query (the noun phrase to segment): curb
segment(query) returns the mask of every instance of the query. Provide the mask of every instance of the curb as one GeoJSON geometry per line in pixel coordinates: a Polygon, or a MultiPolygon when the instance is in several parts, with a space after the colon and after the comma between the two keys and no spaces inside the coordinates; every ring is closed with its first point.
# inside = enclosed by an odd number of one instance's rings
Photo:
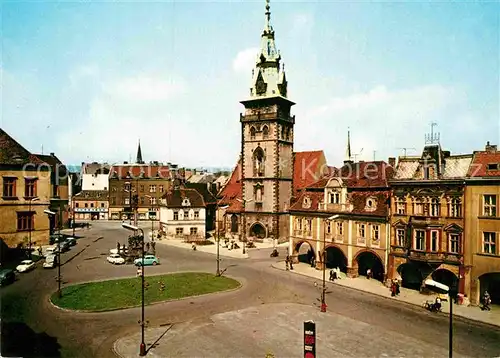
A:
{"type": "MultiPolygon", "coordinates": [[[[219,252],[219,256],[220,256],[233,259],[239,259],[244,260],[249,259],[248,253],[247,255],[246,253],[247,257],[240,257],[227,255],[220,253],[219,252]]],[[[192,250],[192,248],[188,247],[179,246],[166,243],[167,242],[163,243],[162,241],[162,244],[168,246],[183,249],[188,250],[192,250]]],[[[214,253],[201,250],[198,249],[195,251],[207,254],[209,254],[217,256],[217,253],[214,253]]],[[[246,249],[246,251],[251,250],[256,250],[254,249],[246,249]]]]}
{"type": "MultiPolygon", "coordinates": [[[[62,311],[70,313],[79,313],[83,314],[92,313],[104,313],[117,311],[124,310],[141,307],[140,305],[129,306],[111,309],[101,310],[74,310],[66,308],[61,307],[54,304],[51,299],[52,295],[57,291],[55,291],[47,295],[47,298],[50,304],[55,308],[62,311]]],[[[183,297],[181,298],[174,298],[166,300],[150,303],[144,306],[151,306],[164,303],[179,301],[183,300],[188,299],[196,298],[209,295],[219,294],[232,292],[240,289],[244,286],[241,281],[229,276],[228,277],[238,282],[238,286],[234,288],[226,290],[183,297]]],[[[112,281],[124,279],[132,279],[138,276],[129,276],[127,277],[117,278],[109,280],[99,280],[83,282],[74,283],[65,287],[67,287],[84,284],[94,283],[99,282],[112,281]]],[[[178,271],[170,273],[147,276],[144,277],[152,277],[169,275],[173,274],[190,273],[203,273],[212,274],[205,271],[178,271]]]]}
{"type": "MultiPolygon", "coordinates": [[[[353,290],[367,294],[373,295],[378,297],[393,301],[395,301],[393,298],[381,295],[370,291],[366,291],[361,289],[349,286],[341,285],[337,283],[328,281],[327,284],[334,285],[348,289],[353,290]]],[[[500,327],[500,323],[496,324],[482,321],[477,319],[468,317],[454,313],[452,317],[474,322],[493,327],[497,329],[500,327]]],[[[397,302],[408,305],[412,306],[421,307],[421,305],[416,303],[400,300],[396,300],[397,302]]],[[[314,277],[306,274],[292,270],[291,273],[299,275],[313,279],[318,279],[314,277]]],[[[277,270],[285,271],[287,270],[275,266],[275,264],[271,264],[271,267],[277,270]]],[[[447,316],[449,316],[449,312],[443,313],[447,316]]],[[[284,261],[279,261],[276,263],[284,263],[284,261]]]]}

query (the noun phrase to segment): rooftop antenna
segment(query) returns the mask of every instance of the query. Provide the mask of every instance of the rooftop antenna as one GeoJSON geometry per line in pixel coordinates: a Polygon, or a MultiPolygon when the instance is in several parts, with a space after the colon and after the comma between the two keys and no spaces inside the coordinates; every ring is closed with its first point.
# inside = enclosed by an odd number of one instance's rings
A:
{"type": "Polygon", "coordinates": [[[365,148],[361,148],[360,152],[356,154],[352,154],[352,155],[354,158],[354,162],[357,162],[357,157],[359,156],[363,153],[363,149],[365,148]]]}
{"type": "Polygon", "coordinates": [[[376,152],[374,149],[373,154],[373,161],[376,161],[376,152]]]}
{"type": "Polygon", "coordinates": [[[396,149],[403,150],[404,156],[405,158],[407,155],[407,150],[416,150],[416,148],[410,147],[400,147],[402,148],[398,148],[396,149]]]}
{"type": "Polygon", "coordinates": [[[426,134],[425,137],[425,144],[439,144],[440,138],[440,133],[436,132],[435,134],[434,131],[434,127],[438,125],[436,122],[430,122],[431,130],[430,134],[426,134]]]}

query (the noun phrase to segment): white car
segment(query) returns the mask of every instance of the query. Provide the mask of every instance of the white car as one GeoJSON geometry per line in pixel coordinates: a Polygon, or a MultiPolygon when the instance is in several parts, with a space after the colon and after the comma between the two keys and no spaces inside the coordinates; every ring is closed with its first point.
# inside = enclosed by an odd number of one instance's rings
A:
{"type": "Polygon", "coordinates": [[[46,257],[57,254],[58,250],[59,252],[59,247],[56,245],[49,247],[45,250],[45,257],[46,257]]]}
{"type": "Polygon", "coordinates": [[[31,260],[23,260],[16,268],[17,271],[20,272],[26,272],[31,270],[35,268],[36,267],[35,262],[34,262],[31,260]]]}
{"type": "Polygon", "coordinates": [[[111,255],[107,257],[107,261],[113,264],[123,264],[125,263],[125,259],[118,254],[111,254],[111,255]]]}
{"type": "Polygon", "coordinates": [[[127,252],[127,248],[122,246],[120,248],[120,252],[118,253],[118,252],[117,248],[111,249],[110,250],[110,254],[118,254],[122,254],[127,252]]]}
{"type": "Polygon", "coordinates": [[[47,257],[46,255],[45,261],[43,264],[43,268],[53,268],[56,266],[57,260],[57,256],[55,255],[48,255],[47,257]]]}

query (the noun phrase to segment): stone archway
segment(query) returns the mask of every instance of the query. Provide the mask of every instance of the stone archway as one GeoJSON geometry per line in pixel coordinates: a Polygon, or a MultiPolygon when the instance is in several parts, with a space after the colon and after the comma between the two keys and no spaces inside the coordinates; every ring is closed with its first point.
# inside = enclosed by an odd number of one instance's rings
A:
{"type": "Polygon", "coordinates": [[[314,250],[312,246],[309,242],[305,241],[300,241],[295,245],[294,250],[294,256],[296,256],[299,263],[301,262],[305,263],[310,264],[312,258],[315,258],[315,254],[314,250]]]}
{"type": "Polygon", "coordinates": [[[346,256],[340,248],[336,246],[327,246],[326,249],[326,268],[330,269],[338,267],[341,271],[347,274],[347,267],[348,261],[346,256]]]}
{"type": "Polygon", "coordinates": [[[458,277],[452,272],[447,269],[438,269],[434,271],[433,271],[431,275],[431,278],[435,281],[439,282],[447,286],[451,289],[456,288],[454,289],[458,288],[458,277]]]}
{"type": "Polygon", "coordinates": [[[255,222],[250,228],[250,236],[256,237],[260,239],[265,238],[266,236],[266,231],[265,226],[258,222],[255,222]]]}
{"type": "Polygon", "coordinates": [[[496,304],[500,305],[500,272],[490,273],[484,274],[479,277],[480,289],[479,296],[480,294],[480,300],[482,300],[483,293],[487,290],[490,295],[492,304],[496,304]]]}
{"type": "Polygon", "coordinates": [[[382,261],[378,255],[371,251],[367,250],[358,253],[353,261],[356,269],[357,267],[357,274],[361,276],[367,276],[367,270],[370,269],[372,273],[372,277],[377,280],[383,282],[385,278],[385,269],[382,261]]]}
{"type": "Polygon", "coordinates": [[[420,269],[416,264],[412,262],[408,262],[400,265],[397,269],[398,274],[401,276],[402,282],[402,287],[403,287],[419,291],[423,281],[423,277],[422,273],[420,269]]]}

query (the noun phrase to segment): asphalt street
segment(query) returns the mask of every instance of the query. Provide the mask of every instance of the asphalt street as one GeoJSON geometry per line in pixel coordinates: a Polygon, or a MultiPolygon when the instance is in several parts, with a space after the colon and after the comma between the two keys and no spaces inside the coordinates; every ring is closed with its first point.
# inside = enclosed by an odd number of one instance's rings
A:
{"type": "MultiPolygon", "coordinates": [[[[135,333],[139,330],[140,308],[136,308],[102,313],[81,313],[59,310],[50,304],[48,298],[58,288],[55,279],[58,270],[44,270],[40,264],[36,270],[21,275],[14,284],[1,289],[3,334],[6,328],[15,328],[17,349],[24,349],[24,356],[54,356],[58,354],[64,357],[113,357],[112,346],[118,338],[135,333]],[[45,352],[31,352],[25,342],[33,339],[44,344],[45,352]]],[[[146,307],[146,317],[151,328],[202,319],[227,312],[266,304],[289,303],[303,304],[318,309],[320,292],[313,279],[272,268],[269,264],[280,259],[269,258],[269,250],[250,250],[250,259],[222,258],[221,267],[226,269],[225,275],[238,279],[243,285],[241,290],[158,304],[146,307]]],[[[431,356],[439,355],[435,349],[446,351],[448,346],[448,316],[432,314],[418,307],[336,285],[329,285],[327,299],[329,312],[346,318],[344,328],[347,333],[343,339],[356,338],[356,331],[350,321],[362,324],[375,333],[372,338],[374,342],[382,338],[377,336],[375,332],[392,332],[422,344],[421,354],[431,356]]],[[[77,232],[84,236],[72,250],[62,255],[62,270],[64,284],[131,276],[135,276],[136,270],[134,266],[114,266],[105,261],[110,249],[115,248],[118,240],[121,244],[126,243],[129,232],[121,228],[119,223],[94,222],[92,229],[77,232]]],[[[500,329],[455,317],[454,322],[454,350],[459,355],[477,357],[489,357],[500,356],[500,329]]],[[[147,275],[179,271],[195,271],[216,272],[215,255],[168,246],[158,243],[156,249],[162,265],[146,268],[147,275]]],[[[371,343],[369,338],[350,345],[353,356],[369,356],[371,343]]],[[[404,339],[398,349],[404,353],[404,339]]],[[[214,350],[208,356],[218,356],[214,350]]]]}

